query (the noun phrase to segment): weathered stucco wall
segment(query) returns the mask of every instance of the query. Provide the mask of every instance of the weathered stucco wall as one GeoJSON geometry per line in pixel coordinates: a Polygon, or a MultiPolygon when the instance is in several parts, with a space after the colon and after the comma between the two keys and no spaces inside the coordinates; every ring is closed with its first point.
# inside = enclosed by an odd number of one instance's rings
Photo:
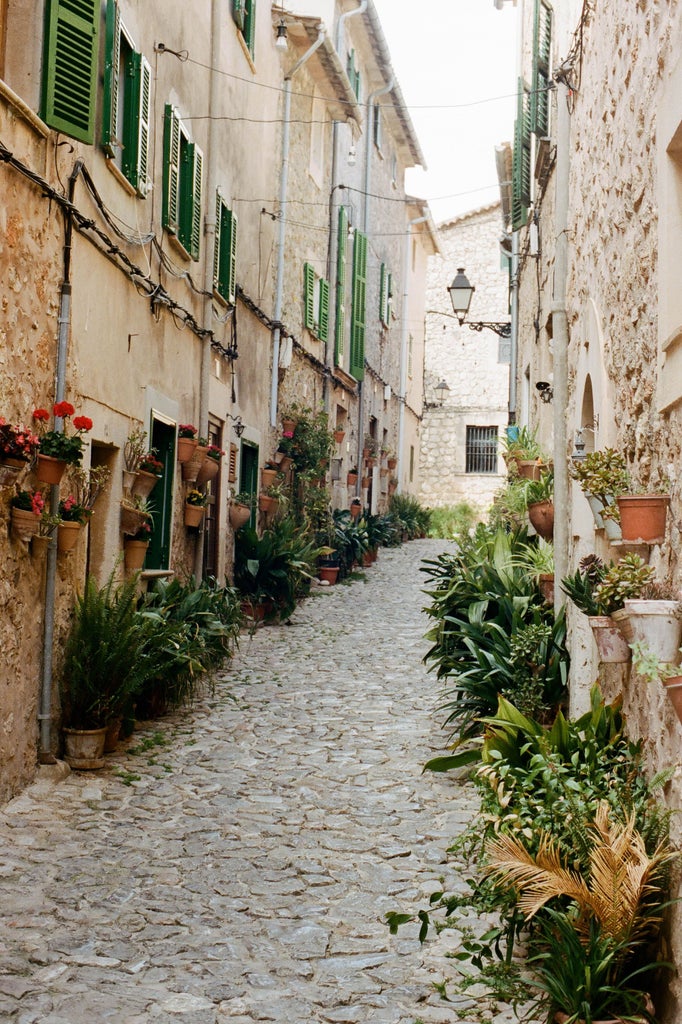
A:
{"type": "Polygon", "coordinates": [[[472,321],[504,321],[508,319],[508,274],[500,269],[500,247],[501,224],[499,203],[439,225],[442,255],[430,259],[427,296],[427,312],[427,327],[425,362],[425,393],[428,407],[425,411],[422,433],[420,498],[428,505],[441,506],[466,501],[483,512],[490,506],[494,494],[504,481],[504,462],[499,458],[495,474],[466,473],[466,426],[497,427],[501,437],[508,420],[508,395],[509,363],[500,360],[500,341],[489,329],[478,334],[454,320],[448,289],[458,267],[464,267],[468,278],[475,288],[468,319],[472,321]],[[442,406],[438,405],[434,387],[444,378],[450,390],[442,406]]]}

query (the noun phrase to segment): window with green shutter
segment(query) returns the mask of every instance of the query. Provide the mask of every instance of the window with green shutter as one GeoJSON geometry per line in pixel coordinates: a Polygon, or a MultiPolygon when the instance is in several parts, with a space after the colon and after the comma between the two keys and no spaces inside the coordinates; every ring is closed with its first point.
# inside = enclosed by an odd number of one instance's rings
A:
{"type": "Polygon", "coordinates": [[[360,94],[361,90],[360,75],[359,71],[356,66],[355,59],[355,50],[353,49],[348,53],[347,60],[347,75],[358,102],[360,101],[360,94]]]}
{"type": "Polygon", "coordinates": [[[530,204],[531,165],[531,153],[530,149],[531,133],[530,95],[527,86],[519,78],[518,87],[517,117],[515,123],[512,168],[512,230],[517,230],[527,222],[528,208],[530,204]]]}
{"type": "Polygon", "coordinates": [[[193,260],[198,260],[200,254],[202,179],[203,155],[198,146],[192,142],[174,107],[166,103],[164,122],[164,155],[162,213],[164,228],[176,237],[193,260]]]}
{"type": "Polygon", "coordinates": [[[552,10],[544,0],[535,0],[534,23],[533,71],[532,78],[531,111],[532,131],[542,138],[549,134],[549,95],[548,88],[551,76],[550,70],[552,29],[552,10]]]}
{"type": "Polygon", "coordinates": [[[119,6],[116,0],[108,0],[106,14],[105,58],[102,125],[102,143],[106,152],[140,196],[145,197],[149,190],[149,145],[151,89],[151,68],[144,56],[136,51],[133,43],[121,21],[119,6]]]}
{"type": "Polygon", "coordinates": [[[232,10],[233,20],[241,32],[248,50],[252,57],[254,56],[255,40],[256,12],[256,0],[232,0],[232,10]]]}
{"type": "Polygon", "coordinates": [[[364,379],[364,365],[366,306],[367,248],[367,236],[356,230],[354,234],[353,259],[352,304],[350,358],[350,374],[360,381],[364,379]]]}
{"type": "Polygon", "coordinates": [[[89,144],[93,143],[94,135],[95,102],[98,65],[98,45],[100,0],[47,0],[44,45],[42,116],[46,123],[60,132],[89,144]]]}
{"type": "Polygon", "coordinates": [[[238,218],[227,206],[218,191],[216,205],[216,225],[214,259],[214,278],[213,285],[216,292],[228,303],[234,304],[236,297],[236,262],[238,218]]]}
{"type": "Polygon", "coordinates": [[[335,365],[340,366],[343,362],[345,327],[346,279],[346,260],[348,229],[348,215],[344,206],[340,206],[338,213],[337,253],[336,266],[335,317],[335,355],[334,359],[335,365]]]}
{"type": "Polygon", "coordinates": [[[313,265],[306,262],[304,266],[304,327],[322,341],[327,341],[328,337],[329,313],[329,282],[315,274],[313,265]]]}
{"type": "Polygon", "coordinates": [[[379,308],[379,319],[384,326],[388,327],[390,323],[390,317],[392,294],[392,276],[385,264],[382,263],[380,269],[379,308]]]}

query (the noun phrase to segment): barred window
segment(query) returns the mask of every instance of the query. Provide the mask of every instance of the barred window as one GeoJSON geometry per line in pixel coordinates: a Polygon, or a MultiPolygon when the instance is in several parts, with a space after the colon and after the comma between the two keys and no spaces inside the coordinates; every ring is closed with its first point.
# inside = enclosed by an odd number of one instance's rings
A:
{"type": "Polygon", "coordinates": [[[466,464],[465,469],[466,473],[487,474],[497,474],[498,454],[498,426],[466,426],[466,464]]]}

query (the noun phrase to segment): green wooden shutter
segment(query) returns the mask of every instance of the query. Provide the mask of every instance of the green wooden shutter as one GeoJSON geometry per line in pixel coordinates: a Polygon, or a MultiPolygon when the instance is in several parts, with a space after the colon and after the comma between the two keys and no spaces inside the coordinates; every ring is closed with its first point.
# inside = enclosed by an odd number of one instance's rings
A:
{"type": "Polygon", "coordinates": [[[177,234],[179,230],[180,198],[180,122],[172,105],[166,103],[164,118],[164,155],[163,178],[163,199],[162,218],[163,226],[170,231],[177,234]]]}
{"type": "Polygon", "coordinates": [[[382,324],[388,325],[388,276],[385,263],[382,263],[380,267],[379,311],[379,318],[382,324]]]}
{"type": "Polygon", "coordinates": [[[512,229],[517,230],[526,223],[530,201],[530,106],[528,90],[520,78],[518,84],[517,118],[515,123],[512,168],[512,229]]]}
{"type": "Polygon", "coordinates": [[[105,35],[105,64],[104,71],[103,94],[102,144],[109,157],[113,157],[115,153],[115,145],[120,140],[118,120],[118,89],[119,79],[118,72],[120,61],[120,13],[117,0],[108,0],[106,12],[105,35]]]}
{"type": "Polygon", "coordinates": [[[219,191],[217,189],[216,194],[215,223],[214,248],[213,263],[213,289],[224,298],[227,298],[223,293],[223,287],[221,279],[221,268],[223,249],[223,213],[225,206],[219,191]]]}
{"type": "Polygon", "coordinates": [[[238,226],[238,217],[234,212],[227,210],[229,229],[227,295],[228,301],[233,304],[236,302],[236,269],[238,226]]]}
{"type": "Polygon", "coordinates": [[[196,144],[192,143],[189,146],[192,169],[191,206],[191,227],[188,250],[193,260],[198,261],[200,257],[202,219],[201,221],[202,208],[203,153],[196,144]]]}
{"type": "Polygon", "coordinates": [[[551,45],[552,29],[552,11],[543,0],[536,0],[534,16],[534,36],[531,105],[531,128],[539,137],[547,136],[549,129],[549,98],[548,87],[550,80],[551,45]]]}
{"type": "Polygon", "coordinates": [[[93,143],[94,133],[95,103],[98,65],[98,41],[100,4],[99,0],[47,0],[44,51],[42,115],[47,124],[67,135],[89,144],[93,143]]]}
{"type": "Polygon", "coordinates": [[[319,279],[319,315],[318,336],[321,341],[327,342],[328,338],[329,324],[329,282],[324,279],[319,279]]]}
{"type": "Polygon", "coordinates": [[[149,157],[151,106],[151,68],[144,56],[140,56],[138,73],[137,140],[135,178],[132,182],[141,196],[146,197],[150,188],[149,157]]]}
{"type": "Polygon", "coordinates": [[[303,267],[304,281],[304,326],[311,332],[315,330],[315,315],[314,288],[315,278],[314,269],[312,265],[306,262],[303,267]]]}
{"type": "Polygon", "coordinates": [[[338,212],[337,256],[336,265],[335,323],[335,348],[334,361],[335,365],[341,365],[343,357],[345,326],[346,270],[346,257],[348,226],[348,216],[344,206],[340,206],[338,212]]]}
{"type": "Polygon", "coordinates": [[[218,192],[217,196],[215,245],[214,262],[214,288],[227,303],[234,304],[236,296],[236,259],[237,237],[237,217],[227,207],[218,192]]]}
{"type": "Polygon", "coordinates": [[[245,0],[245,11],[243,31],[244,40],[252,57],[254,56],[255,42],[256,10],[256,0],[245,0]]]}
{"type": "Polygon", "coordinates": [[[353,290],[350,362],[350,374],[360,381],[364,379],[364,357],[366,310],[367,236],[356,230],[354,237],[353,264],[353,290]]]}
{"type": "Polygon", "coordinates": [[[232,0],[232,13],[233,19],[238,28],[243,31],[245,23],[245,0],[232,0]]]}

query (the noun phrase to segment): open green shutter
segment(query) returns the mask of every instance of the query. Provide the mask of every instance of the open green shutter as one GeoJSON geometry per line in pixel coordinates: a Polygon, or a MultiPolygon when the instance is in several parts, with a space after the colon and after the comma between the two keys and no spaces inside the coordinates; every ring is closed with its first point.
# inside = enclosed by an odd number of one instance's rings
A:
{"type": "Polygon", "coordinates": [[[225,214],[223,238],[223,244],[226,256],[226,292],[225,297],[229,303],[234,304],[236,300],[236,263],[238,228],[238,219],[235,213],[225,207],[225,214]]]}
{"type": "Polygon", "coordinates": [[[104,69],[103,94],[102,144],[109,157],[113,157],[115,153],[115,145],[120,140],[118,121],[118,85],[119,79],[118,72],[120,61],[120,13],[117,0],[108,0],[106,12],[105,39],[105,64],[104,69]]]}
{"type": "Polygon", "coordinates": [[[234,304],[236,297],[236,258],[237,236],[237,217],[227,207],[219,193],[217,193],[216,214],[216,227],[214,261],[214,288],[223,299],[230,304],[234,304]]]}
{"type": "Polygon", "coordinates": [[[222,251],[223,229],[223,216],[224,204],[219,191],[216,191],[215,226],[213,263],[213,289],[225,299],[221,283],[221,267],[222,251]]]}
{"type": "Polygon", "coordinates": [[[346,257],[348,226],[348,216],[344,206],[340,206],[338,213],[337,253],[336,268],[335,319],[335,350],[334,361],[335,365],[342,365],[345,327],[346,269],[346,257]]]}
{"type": "Polygon", "coordinates": [[[549,131],[549,96],[548,89],[550,78],[552,23],[552,11],[543,0],[535,0],[534,25],[533,66],[531,102],[531,129],[540,137],[547,136],[549,131]]]}
{"type": "Polygon", "coordinates": [[[388,321],[388,276],[385,263],[382,263],[380,267],[379,311],[379,318],[382,324],[387,325],[388,321]]]}
{"type": "Polygon", "coordinates": [[[329,318],[329,282],[324,279],[319,279],[319,315],[318,336],[321,341],[327,342],[328,338],[329,318]]]}
{"type": "Polygon", "coordinates": [[[243,31],[245,23],[245,0],[232,0],[232,13],[233,19],[238,28],[243,31]]]}
{"type": "Polygon", "coordinates": [[[201,234],[202,222],[202,199],[203,155],[197,144],[191,143],[189,147],[191,153],[192,173],[191,208],[191,229],[189,243],[189,251],[192,259],[198,261],[200,257],[201,234]]]}
{"type": "Polygon", "coordinates": [[[256,0],[245,0],[245,12],[243,32],[245,42],[252,57],[254,56],[255,40],[256,12],[256,0]]]}
{"type": "Polygon", "coordinates": [[[517,116],[514,131],[514,140],[512,166],[512,229],[517,230],[526,223],[530,201],[530,105],[528,91],[522,80],[519,78],[518,87],[517,116]]]}
{"type": "Polygon", "coordinates": [[[314,313],[315,309],[314,296],[314,286],[315,278],[314,269],[311,264],[306,262],[303,267],[304,279],[304,325],[307,330],[314,331],[316,326],[314,313]]]}
{"type": "Polygon", "coordinates": [[[89,144],[93,143],[98,59],[98,41],[100,4],[99,0],[47,0],[43,80],[43,117],[47,124],[67,135],[89,144]]]}
{"type": "Polygon", "coordinates": [[[360,381],[364,379],[364,356],[366,312],[366,279],[367,257],[367,236],[356,230],[354,237],[353,266],[353,293],[351,339],[350,364],[350,374],[360,381]]]}
{"type": "Polygon", "coordinates": [[[164,155],[163,178],[163,214],[162,218],[163,226],[170,231],[177,234],[179,230],[180,188],[180,123],[172,105],[166,103],[164,118],[164,155]]]}
{"type": "Polygon", "coordinates": [[[137,143],[137,155],[134,185],[141,196],[146,197],[149,191],[151,177],[149,173],[149,158],[151,103],[151,68],[147,60],[141,55],[138,73],[137,143]]]}

